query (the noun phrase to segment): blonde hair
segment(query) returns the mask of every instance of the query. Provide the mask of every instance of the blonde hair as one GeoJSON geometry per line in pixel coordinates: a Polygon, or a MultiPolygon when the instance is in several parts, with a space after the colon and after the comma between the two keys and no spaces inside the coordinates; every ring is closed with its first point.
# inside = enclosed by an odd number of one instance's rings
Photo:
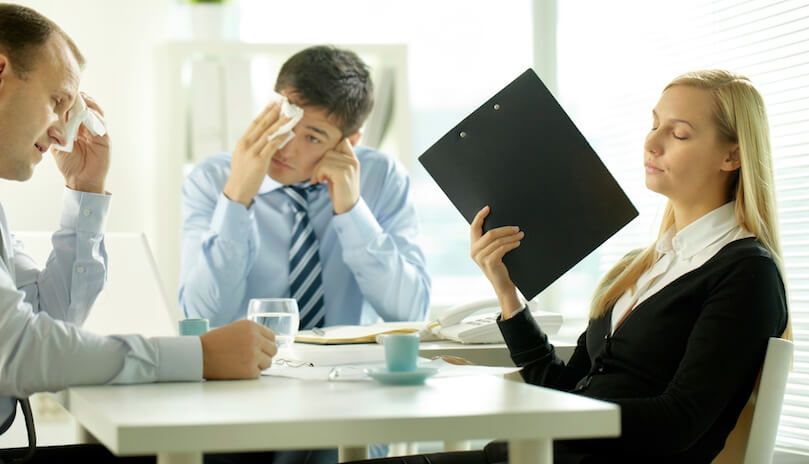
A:
{"type": "MultiPolygon", "coordinates": [[[[783,279],[783,270],[779,237],[768,120],[762,98],[748,78],[723,70],[704,70],[684,74],[676,78],[665,87],[664,91],[674,86],[688,86],[709,91],[713,97],[713,115],[721,137],[738,144],[741,166],[732,180],[728,194],[728,201],[735,199],[735,215],[739,224],[754,235],[771,254],[783,279]]],[[[659,257],[654,243],[646,248],[633,251],[621,259],[602,279],[598,286],[591,305],[590,318],[603,317],[627,290],[635,291],[637,281],[642,274],[652,267],[659,257]]],[[[674,225],[674,214],[670,201],[664,211],[658,237],[674,225]]],[[[789,323],[783,337],[792,339],[789,323]]]]}

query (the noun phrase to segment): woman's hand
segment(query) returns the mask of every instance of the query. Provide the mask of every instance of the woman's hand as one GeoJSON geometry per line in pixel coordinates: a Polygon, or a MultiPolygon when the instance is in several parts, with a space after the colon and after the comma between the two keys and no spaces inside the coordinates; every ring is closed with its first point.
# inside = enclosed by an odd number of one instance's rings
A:
{"type": "Polygon", "coordinates": [[[523,306],[518,297],[516,287],[510,278],[508,271],[502,260],[505,254],[520,246],[520,242],[524,237],[524,232],[520,231],[519,227],[511,226],[498,227],[483,234],[483,222],[490,212],[490,208],[486,206],[478,212],[473,221],[470,229],[471,257],[484,273],[492,285],[500,303],[503,319],[507,319],[523,306]]]}

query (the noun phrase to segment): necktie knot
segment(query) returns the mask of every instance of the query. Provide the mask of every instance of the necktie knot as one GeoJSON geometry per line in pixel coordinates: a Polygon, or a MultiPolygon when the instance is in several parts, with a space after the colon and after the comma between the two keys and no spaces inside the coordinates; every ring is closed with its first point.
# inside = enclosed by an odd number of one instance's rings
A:
{"type": "Polygon", "coordinates": [[[306,212],[308,208],[308,196],[319,188],[319,184],[314,185],[302,184],[297,184],[295,185],[290,185],[283,187],[283,191],[292,201],[297,212],[306,212]]]}

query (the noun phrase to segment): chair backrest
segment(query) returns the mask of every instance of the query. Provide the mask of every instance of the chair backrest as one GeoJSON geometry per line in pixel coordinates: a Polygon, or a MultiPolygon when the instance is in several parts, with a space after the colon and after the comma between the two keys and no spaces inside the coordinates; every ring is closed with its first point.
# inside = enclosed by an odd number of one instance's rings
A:
{"type": "Polygon", "coordinates": [[[724,448],[711,464],[767,464],[771,463],[788,374],[792,367],[793,345],[791,341],[779,338],[770,338],[763,366],[758,381],[750,398],[739,418],[735,427],[727,439],[724,448]]]}
{"type": "MultiPolygon", "coordinates": [[[[151,337],[176,335],[179,310],[173,311],[176,306],[169,303],[149,246],[144,235],[140,233],[105,233],[105,244],[109,257],[108,278],[104,289],[94,304],[89,316],[83,325],[86,330],[102,335],[121,334],[139,334],[151,337]]],[[[51,234],[39,232],[17,232],[14,237],[24,245],[24,251],[41,266],[46,262],[52,249],[51,234]]]]}

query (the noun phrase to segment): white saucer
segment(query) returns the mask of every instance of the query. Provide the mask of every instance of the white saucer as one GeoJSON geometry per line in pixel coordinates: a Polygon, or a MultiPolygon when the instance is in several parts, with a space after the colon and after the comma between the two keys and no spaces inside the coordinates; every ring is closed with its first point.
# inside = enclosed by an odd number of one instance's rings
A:
{"type": "Polygon", "coordinates": [[[385,368],[368,369],[366,372],[368,376],[381,383],[389,385],[423,385],[426,379],[434,375],[438,372],[438,368],[426,367],[421,367],[411,371],[390,371],[385,368]]]}

